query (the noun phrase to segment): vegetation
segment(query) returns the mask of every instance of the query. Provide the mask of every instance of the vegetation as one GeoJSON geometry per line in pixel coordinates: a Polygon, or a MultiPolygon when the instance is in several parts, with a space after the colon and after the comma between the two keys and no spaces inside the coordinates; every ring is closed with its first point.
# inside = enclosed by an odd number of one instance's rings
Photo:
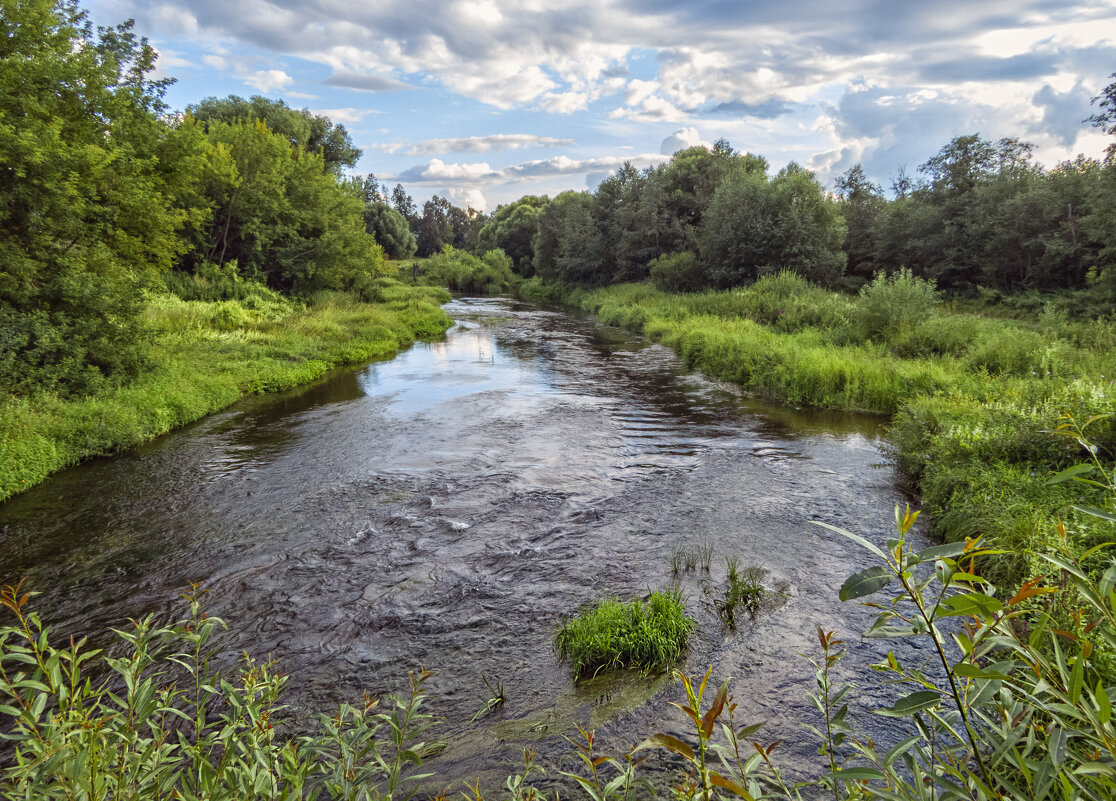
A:
{"type": "Polygon", "coordinates": [[[490,250],[480,258],[462,250],[457,250],[451,245],[445,245],[440,252],[421,262],[419,266],[419,278],[424,284],[448,288],[457,293],[480,295],[497,295],[509,293],[517,283],[517,278],[512,271],[510,259],[500,250],[490,250]]]}
{"type": "Polygon", "coordinates": [[[764,589],[761,581],[763,570],[759,568],[746,568],[740,571],[738,558],[734,556],[725,559],[726,575],[726,586],[723,599],[715,600],[717,611],[725,625],[735,629],[738,611],[746,613],[754,617],[759,610],[764,593],[764,589]]]}
{"type": "MultiPolygon", "coordinates": [[[[873,666],[900,695],[874,714],[909,721],[908,735],[885,746],[858,732],[848,706],[857,688],[839,683],[835,668],[849,653],[834,633],[818,629],[821,657],[813,662],[816,688],[809,697],[820,718],[808,727],[818,738],[820,760],[792,785],[779,768],[775,747],[756,739],[764,724],[737,722],[728,679],[705,707],[712,667],[699,682],[675,670],[686,697],[677,707],[693,725],[691,741],[669,733],[652,734],[625,756],[599,755],[589,730],[574,744],[585,771],[565,773],[593,801],[618,801],[655,795],[635,755],[649,749],[666,749],[680,759],[681,775],[673,790],[678,799],[786,799],[794,801],[825,791],[837,801],[848,799],[1015,799],[1110,798],[1116,795],[1116,757],[1112,697],[1099,656],[1116,648],[1116,563],[1109,561],[1098,580],[1085,565],[1112,543],[1081,554],[1074,552],[1064,526],[1057,526],[1055,546],[1041,554],[1050,574],[1001,597],[979,574],[975,561],[995,554],[975,540],[912,550],[906,538],[919,515],[896,508],[896,536],[881,547],[847,530],[818,524],[861,545],[870,561],[841,587],[841,600],[882,599],[868,604],[880,611],[866,637],[922,639],[934,664],[905,665],[892,653],[873,666]],[[1052,611],[1065,603],[1077,610],[1074,630],[1060,629],[1052,611]]],[[[341,706],[336,715],[321,718],[317,733],[295,737],[280,734],[281,693],[286,681],[272,665],[246,661],[234,680],[213,672],[208,642],[223,622],[202,613],[198,588],[187,595],[191,612],[186,620],[160,627],[150,616],[117,633],[126,647],[121,657],[86,650],[84,640],[59,649],[19,588],[8,587],[0,599],[16,620],[0,629],[0,709],[16,754],[0,774],[4,798],[411,798],[423,759],[437,749],[418,741],[432,721],[421,709],[428,672],[412,675],[408,695],[341,706]],[[110,681],[96,685],[88,678],[99,666],[109,671],[110,681]]],[[[558,638],[603,667],[619,662],[613,649],[598,658],[594,640],[616,643],[615,633],[651,619],[657,599],[669,605],[677,627],[690,630],[676,594],[653,594],[647,606],[608,601],[561,628],[558,638]]],[[[1116,480],[1091,461],[1066,470],[1054,480],[1090,482],[1106,492],[1105,508],[1086,508],[1104,523],[1116,522],[1116,480]]],[[[526,751],[523,770],[506,781],[512,798],[546,801],[547,793],[531,785],[532,776],[545,772],[526,751]]],[[[499,704],[504,694],[498,684],[481,716],[499,704]]],[[[465,797],[484,801],[476,784],[465,797]]]]}
{"type": "Polygon", "coordinates": [[[560,627],[555,637],[555,646],[560,655],[570,659],[576,677],[592,676],[603,670],[628,668],[649,672],[660,672],[675,664],[685,652],[688,638],[695,624],[686,614],[680,590],[673,589],[665,592],[651,592],[646,602],[636,599],[625,604],[617,598],[607,599],[589,608],[560,627]]]}
{"type": "Polygon", "coordinates": [[[0,13],[0,129],[5,132],[0,148],[0,264],[0,501],[85,457],[126,448],[227,405],[244,393],[283,389],[320,377],[333,367],[388,355],[417,337],[442,335],[449,322],[437,305],[447,293],[396,285],[366,217],[366,187],[341,176],[361,156],[342,125],[265,97],[206,99],[175,116],[161,101],[168,80],[151,80],[156,53],[126,25],[95,29],[72,0],[19,0],[0,13]]]}
{"type": "MultiPolygon", "coordinates": [[[[58,470],[94,455],[118,451],[146,441],[226,406],[246,394],[284,390],[320,378],[336,367],[390,356],[416,338],[441,336],[451,322],[437,304],[449,299],[445,290],[406,287],[380,278],[377,288],[383,302],[371,305],[346,294],[320,293],[308,305],[285,298],[251,282],[245,282],[255,293],[241,299],[185,300],[173,295],[153,295],[144,309],[142,319],[153,339],[147,352],[152,366],[132,382],[80,397],[65,397],[45,389],[29,395],[5,397],[0,406],[0,501],[26,489],[58,470]]],[[[186,285],[194,295],[213,297],[222,294],[212,283],[199,278],[186,285]]]]}
{"type": "Polygon", "coordinates": [[[0,712],[5,718],[5,738],[15,743],[15,760],[0,773],[0,791],[5,799],[225,799],[332,798],[337,799],[412,798],[423,775],[415,771],[427,747],[420,739],[433,720],[421,710],[429,673],[412,674],[406,696],[366,697],[356,707],[344,702],[333,716],[322,716],[316,733],[294,738],[280,736],[281,696],[287,681],[272,662],[261,663],[247,658],[232,678],[220,675],[212,666],[211,638],[226,623],[201,611],[201,590],[195,587],[187,596],[189,617],[162,627],[149,616],[116,633],[127,650],[119,657],[86,648],[84,639],[59,648],[50,642],[50,631],[27,606],[31,594],[9,587],[0,596],[0,603],[16,616],[15,624],[0,629],[0,712]],[[91,676],[108,672],[112,680],[96,684],[91,676]]]}
{"type": "MultiPolygon", "coordinates": [[[[1046,485],[1045,477],[1073,463],[1074,443],[1050,424],[1064,414],[1083,422],[1109,411],[1116,373],[1116,329],[1110,320],[1073,320],[1051,309],[1032,322],[952,311],[929,283],[906,272],[872,281],[856,298],[815,287],[794,273],[784,272],[763,277],[745,289],[669,295],[642,283],[591,290],[545,288],[536,278],[522,285],[524,295],[572,301],[607,323],[633,328],[673,348],[692,367],[739,384],[759,396],[791,404],[879,413],[892,416],[890,443],[902,472],[918,487],[938,533],[950,541],[983,534],[988,544],[1005,552],[984,562],[990,579],[1007,587],[1036,575],[1043,565],[1027,553],[1041,549],[1058,518],[1064,518],[1075,541],[1087,549],[1108,536],[1096,522],[1071,508],[1074,496],[1065,485],[1046,485]]],[[[1089,424],[1089,434],[1103,460],[1116,453],[1116,421],[1104,416],[1089,424]]]]}

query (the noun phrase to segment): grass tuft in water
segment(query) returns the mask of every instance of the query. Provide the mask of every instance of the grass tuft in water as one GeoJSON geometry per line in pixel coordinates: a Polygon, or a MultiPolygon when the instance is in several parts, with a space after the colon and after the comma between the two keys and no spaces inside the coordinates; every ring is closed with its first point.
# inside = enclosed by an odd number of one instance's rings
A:
{"type": "Polygon", "coordinates": [[[666,670],[681,658],[686,649],[688,638],[696,623],[686,615],[681,589],[673,588],[666,591],[652,592],[646,601],[635,599],[625,604],[617,596],[602,601],[562,624],[555,637],[555,645],[560,655],[570,659],[576,677],[581,678],[594,675],[601,671],[629,668],[651,673],[666,670]]]}
{"type": "Polygon", "coordinates": [[[738,614],[745,613],[753,617],[758,612],[765,591],[761,579],[764,571],[760,568],[754,567],[740,569],[738,557],[727,557],[725,561],[727,580],[724,599],[715,601],[718,613],[726,626],[730,628],[735,628],[738,614]]]}

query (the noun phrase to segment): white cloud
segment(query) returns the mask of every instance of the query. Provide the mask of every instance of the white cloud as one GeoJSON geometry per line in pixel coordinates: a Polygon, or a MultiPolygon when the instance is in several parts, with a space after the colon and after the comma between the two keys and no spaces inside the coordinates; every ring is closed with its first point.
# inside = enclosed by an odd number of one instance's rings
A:
{"type": "Polygon", "coordinates": [[[310,110],[316,115],[324,116],[334,123],[341,123],[351,125],[359,123],[369,114],[374,112],[367,109],[360,109],[349,107],[342,108],[314,108],[310,110]]]}
{"type": "Polygon", "coordinates": [[[487,210],[488,206],[486,198],[480,189],[473,188],[449,187],[438,193],[451,201],[454,205],[466,210],[470,208],[483,212],[487,210]]]}
{"type": "Polygon", "coordinates": [[[494,168],[487,163],[448,163],[436,158],[431,160],[425,165],[417,165],[394,175],[385,176],[384,180],[422,184],[437,183],[460,187],[528,182],[564,176],[574,176],[613,171],[629,160],[638,168],[662,162],[664,158],[658,154],[642,154],[637,156],[621,157],[613,156],[576,160],[563,155],[548,159],[529,161],[501,168],[494,168]]]}
{"type": "Polygon", "coordinates": [[[263,93],[270,93],[277,90],[281,91],[296,81],[284,71],[275,69],[269,69],[245,73],[241,73],[238,77],[245,83],[263,93]]]}
{"type": "Polygon", "coordinates": [[[710,147],[709,143],[703,140],[696,128],[689,127],[679,129],[663,140],[660,151],[664,155],[670,156],[681,150],[697,146],[703,146],[710,147]]]}

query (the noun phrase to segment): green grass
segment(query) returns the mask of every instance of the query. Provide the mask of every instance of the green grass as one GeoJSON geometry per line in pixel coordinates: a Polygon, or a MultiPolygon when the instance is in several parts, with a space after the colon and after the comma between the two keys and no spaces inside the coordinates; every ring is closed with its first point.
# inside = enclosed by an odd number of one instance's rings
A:
{"type": "Polygon", "coordinates": [[[652,593],[646,602],[639,599],[624,603],[617,597],[602,601],[562,624],[554,639],[559,655],[570,659],[575,676],[586,677],[612,669],[635,669],[650,673],[663,671],[677,662],[685,652],[688,638],[696,623],[686,615],[680,589],[652,593]]]}
{"type": "Polygon", "coordinates": [[[248,298],[243,300],[185,301],[173,295],[153,295],[145,314],[154,338],[149,353],[151,368],[129,384],[81,399],[63,399],[48,392],[25,398],[9,397],[0,402],[0,502],[35,485],[51,474],[93,456],[122,451],[219,410],[247,394],[283,391],[321,378],[334,368],[390,356],[416,339],[442,336],[450,321],[438,304],[449,299],[444,289],[406,287],[382,278],[377,286],[382,302],[365,304],[345,295],[324,293],[314,297],[307,306],[280,298],[248,298]]]}
{"type": "MultiPolygon", "coordinates": [[[[891,418],[891,449],[903,473],[918,488],[938,535],[950,541],[983,534],[989,544],[1012,552],[987,563],[988,577],[1008,588],[1042,571],[1032,552],[1043,549],[1055,519],[1065,519],[1079,544],[1085,547],[1113,538],[1104,524],[1075,511],[1065,487],[1046,487],[1045,479],[1079,459],[1078,443],[1053,431],[1064,414],[1083,422],[1116,409],[1116,328],[1112,319],[1074,320],[1049,308],[1024,320],[976,313],[973,305],[935,304],[932,294],[911,286],[879,287],[871,299],[829,292],[786,273],[765,277],[747,289],[683,294],[664,293],[647,284],[625,284],[591,291],[526,281],[519,290],[526,296],[550,302],[564,301],[596,315],[603,322],[632,329],[670,347],[691,367],[738,384],[756,396],[783,403],[885,415],[891,418]],[[904,304],[922,303],[922,313],[910,314],[904,304]]],[[[1116,459],[1116,416],[1093,422],[1089,434],[1105,461],[1116,459]]]]}

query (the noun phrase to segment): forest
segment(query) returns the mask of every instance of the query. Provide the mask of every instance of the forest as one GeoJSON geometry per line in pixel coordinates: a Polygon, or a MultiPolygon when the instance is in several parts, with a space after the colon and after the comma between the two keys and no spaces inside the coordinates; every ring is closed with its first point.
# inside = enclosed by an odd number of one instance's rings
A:
{"type": "MultiPolygon", "coordinates": [[[[809,780],[787,781],[754,724],[736,720],[728,679],[718,689],[675,670],[682,716],[623,755],[600,756],[586,727],[559,775],[597,801],[653,796],[637,751],[666,751],[683,771],[671,798],[1090,798],[1116,798],[1116,568],[1109,554],[1116,517],[1116,424],[1111,397],[1116,373],[1116,154],[1042,166],[1025,140],[960,133],[909,175],[900,168],[885,189],[853,165],[829,188],[793,161],[780,169],[728,142],[680,150],[659,165],[638,170],[629,163],[589,191],[525,197],[486,213],[434,196],[419,209],[405,186],[353,173],[361,154],[343,124],[263,96],[204,98],[178,111],[165,103],[169,79],[152,78],[157,54],[131,23],[96,28],[73,0],[17,0],[0,10],[0,501],[11,499],[64,468],[98,455],[120,453],[254,394],[287,390],[444,335],[454,325],[441,306],[457,295],[505,295],[586,312],[671,348],[687,367],[742,388],[749,398],[886,419],[887,451],[909,500],[926,510],[935,545],[913,548],[918,513],[896,507],[893,537],[877,544],[814,513],[811,522],[864,548],[864,561],[839,591],[840,601],[867,599],[877,614],[867,637],[919,640],[923,663],[903,663],[891,652],[872,667],[905,693],[872,711],[905,724],[902,740],[884,745],[853,733],[843,675],[844,642],[819,626],[811,667],[818,761],[809,780]]],[[[405,692],[342,705],[312,733],[283,729],[285,677],[269,659],[220,674],[212,656],[225,622],[206,613],[199,585],[188,590],[183,620],[132,619],[102,652],[77,636],[60,646],[17,583],[0,591],[0,737],[0,793],[6,798],[411,798],[429,777],[418,768],[441,751],[424,736],[427,670],[413,672],[405,692]]],[[[640,599],[607,598],[570,615],[555,634],[554,652],[573,663],[574,683],[617,668],[661,673],[683,658],[697,628],[676,585],[640,599]]],[[[763,612],[761,573],[739,570],[729,557],[717,636],[736,636],[736,621],[763,612]]],[[[513,801],[553,798],[529,749],[504,786],[513,801]]],[[[1116,136],[1116,81],[1095,98],[1091,125],[1116,136]]],[[[710,573],[711,556],[678,550],[672,573],[710,573]]],[[[505,704],[504,688],[483,678],[491,696],[473,722],[505,704]]],[[[462,584],[460,599],[486,588],[462,584]]]]}

